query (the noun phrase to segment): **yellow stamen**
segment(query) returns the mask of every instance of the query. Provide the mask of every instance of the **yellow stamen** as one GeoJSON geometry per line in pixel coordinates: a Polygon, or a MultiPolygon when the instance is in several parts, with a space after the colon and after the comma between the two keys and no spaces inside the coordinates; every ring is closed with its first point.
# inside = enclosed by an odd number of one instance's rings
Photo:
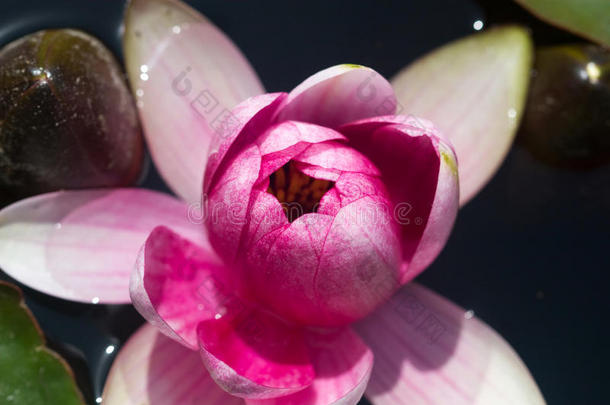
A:
{"type": "Polygon", "coordinates": [[[276,197],[283,205],[284,211],[290,222],[292,222],[302,215],[316,211],[319,203],[324,194],[333,187],[334,182],[312,178],[299,171],[295,166],[291,160],[290,162],[280,168],[271,174],[268,192],[276,197]]]}

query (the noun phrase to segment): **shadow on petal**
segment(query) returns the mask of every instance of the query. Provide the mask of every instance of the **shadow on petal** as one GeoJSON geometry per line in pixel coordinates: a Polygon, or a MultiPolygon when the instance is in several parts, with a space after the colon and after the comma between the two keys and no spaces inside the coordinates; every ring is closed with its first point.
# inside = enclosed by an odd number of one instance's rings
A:
{"type": "Polygon", "coordinates": [[[440,312],[421,298],[418,294],[407,286],[388,303],[358,325],[356,329],[371,348],[375,354],[374,376],[366,392],[370,395],[380,395],[392,392],[405,376],[405,369],[416,369],[420,373],[432,372],[444,366],[454,353],[461,330],[463,318],[455,318],[440,312]]]}
{"type": "Polygon", "coordinates": [[[308,333],[309,351],[316,374],[315,378],[311,385],[305,389],[289,396],[264,400],[246,400],[247,405],[320,405],[337,404],[348,405],[358,403],[363,394],[369,380],[373,363],[373,353],[349,327],[344,329],[322,332],[308,333]]]}
{"type": "Polygon", "coordinates": [[[303,329],[290,327],[274,317],[244,304],[239,309],[229,308],[226,315],[219,314],[215,319],[201,322],[197,329],[203,362],[212,376],[221,387],[231,394],[245,398],[265,399],[288,395],[303,389],[311,384],[315,375],[307,348],[303,329]]]}
{"type": "Polygon", "coordinates": [[[398,405],[407,401],[411,404],[449,403],[454,405],[491,404],[544,404],[544,400],[529,372],[514,350],[494,331],[481,321],[473,317],[473,313],[462,309],[440,296],[417,284],[410,284],[399,292],[391,302],[358,325],[357,329],[374,352],[376,361],[367,391],[367,397],[376,405],[398,405]]]}
{"type": "Polygon", "coordinates": [[[108,405],[179,405],[190,404],[213,405],[243,405],[243,400],[229,395],[220,389],[210,377],[201,363],[198,353],[188,349],[161,334],[153,325],[146,324],[135,333],[121,350],[110,371],[103,394],[103,404],[108,405]]]}
{"type": "Polygon", "coordinates": [[[150,405],[174,405],[193,403],[209,405],[239,404],[243,403],[241,399],[232,396],[224,392],[211,378],[201,361],[196,351],[189,350],[161,334],[157,334],[152,349],[148,375],[154,378],[148,378],[147,387],[150,405]],[[163,379],[165,383],[160,383],[159,379],[163,379]],[[178,365],[172,368],[170,364],[178,365]]]}

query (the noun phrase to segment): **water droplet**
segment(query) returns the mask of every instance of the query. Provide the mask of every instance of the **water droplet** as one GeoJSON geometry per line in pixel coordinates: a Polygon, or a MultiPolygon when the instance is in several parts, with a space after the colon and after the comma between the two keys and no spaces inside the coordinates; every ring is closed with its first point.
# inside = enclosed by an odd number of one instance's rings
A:
{"type": "Polygon", "coordinates": [[[142,73],[140,76],[141,80],[146,81],[149,79],[149,75],[146,73],[142,73]]]}
{"type": "Polygon", "coordinates": [[[147,73],[149,70],[148,66],[144,64],[145,65],[141,65],[140,70],[143,73],[147,73]]]}
{"type": "Polygon", "coordinates": [[[102,397],[97,397],[95,401],[97,404],[101,404],[103,400],[102,397]]]}
{"type": "Polygon", "coordinates": [[[510,108],[508,111],[508,117],[512,119],[516,118],[517,114],[517,112],[514,108],[510,108]]]}
{"type": "Polygon", "coordinates": [[[217,313],[214,318],[217,320],[221,318],[223,316],[219,313],[217,313]]]}
{"type": "Polygon", "coordinates": [[[172,32],[176,34],[179,34],[181,31],[181,27],[177,25],[176,25],[172,28],[172,32]]]}
{"type": "Polygon", "coordinates": [[[94,304],[98,304],[100,301],[99,297],[95,297],[93,298],[92,298],[91,302],[94,304]]]}
{"type": "Polygon", "coordinates": [[[473,24],[473,26],[474,30],[479,31],[483,28],[484,24],[483,21],[479,20],[476,20],[473,24]]]}
{"type": "Polygon", "coordinates": [[[143,97],[144,93],[145,92],[141,89],[137,89],[136,92],[137,97],[143,97]]]}
{"type": "Polygon", "coordinates": [[[474,310],[469,310],[464,313],[464,318],[468,320],[473,318],[475,313],[474,310]]]}
{"type": "Polygon", "coordinates": [[[109,345],[105,350],[106,354],[112,354],[115,350],[115,346],[113,345],[109,345]]]}

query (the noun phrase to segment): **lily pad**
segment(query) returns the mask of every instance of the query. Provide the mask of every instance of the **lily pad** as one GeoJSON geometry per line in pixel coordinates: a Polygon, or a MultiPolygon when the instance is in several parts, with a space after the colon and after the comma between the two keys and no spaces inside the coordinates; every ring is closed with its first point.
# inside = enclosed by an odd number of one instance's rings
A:
{"type": "Polygon", "coordinates": [[[610,1],[606,0],[515,0],[520,4],[534,14],[543,20],[589,39],[606,45],[610,45],[610,1]]]}
{"type": "Polygon", "coordinates": [[[17,287],[0,281],[0,404],[31,405],[84,405],[84,400],[74,381],[73,373],[65,361],[45,346],[45,339],[34,317],[25,305],[21,291],[17,287]]]}

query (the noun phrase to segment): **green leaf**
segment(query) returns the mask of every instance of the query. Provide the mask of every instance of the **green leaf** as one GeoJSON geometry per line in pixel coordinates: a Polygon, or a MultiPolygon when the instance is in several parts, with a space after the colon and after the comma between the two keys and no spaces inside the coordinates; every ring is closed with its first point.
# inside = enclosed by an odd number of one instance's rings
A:
{"type": "Polygon", "coordinates": [[[45,346],[45,339],[34,317],[25,305],[21,291],[15,286],[0,281],[0,404],[31,405],[83,405],[84,401],[81,394],[76,385],[73,374],[66,362],[45,346]]]}
{"type": "Polygon", "coordinates": [[[514,0],[543,20],[594,41],[610,46],[610,0],[514,0]]]}

